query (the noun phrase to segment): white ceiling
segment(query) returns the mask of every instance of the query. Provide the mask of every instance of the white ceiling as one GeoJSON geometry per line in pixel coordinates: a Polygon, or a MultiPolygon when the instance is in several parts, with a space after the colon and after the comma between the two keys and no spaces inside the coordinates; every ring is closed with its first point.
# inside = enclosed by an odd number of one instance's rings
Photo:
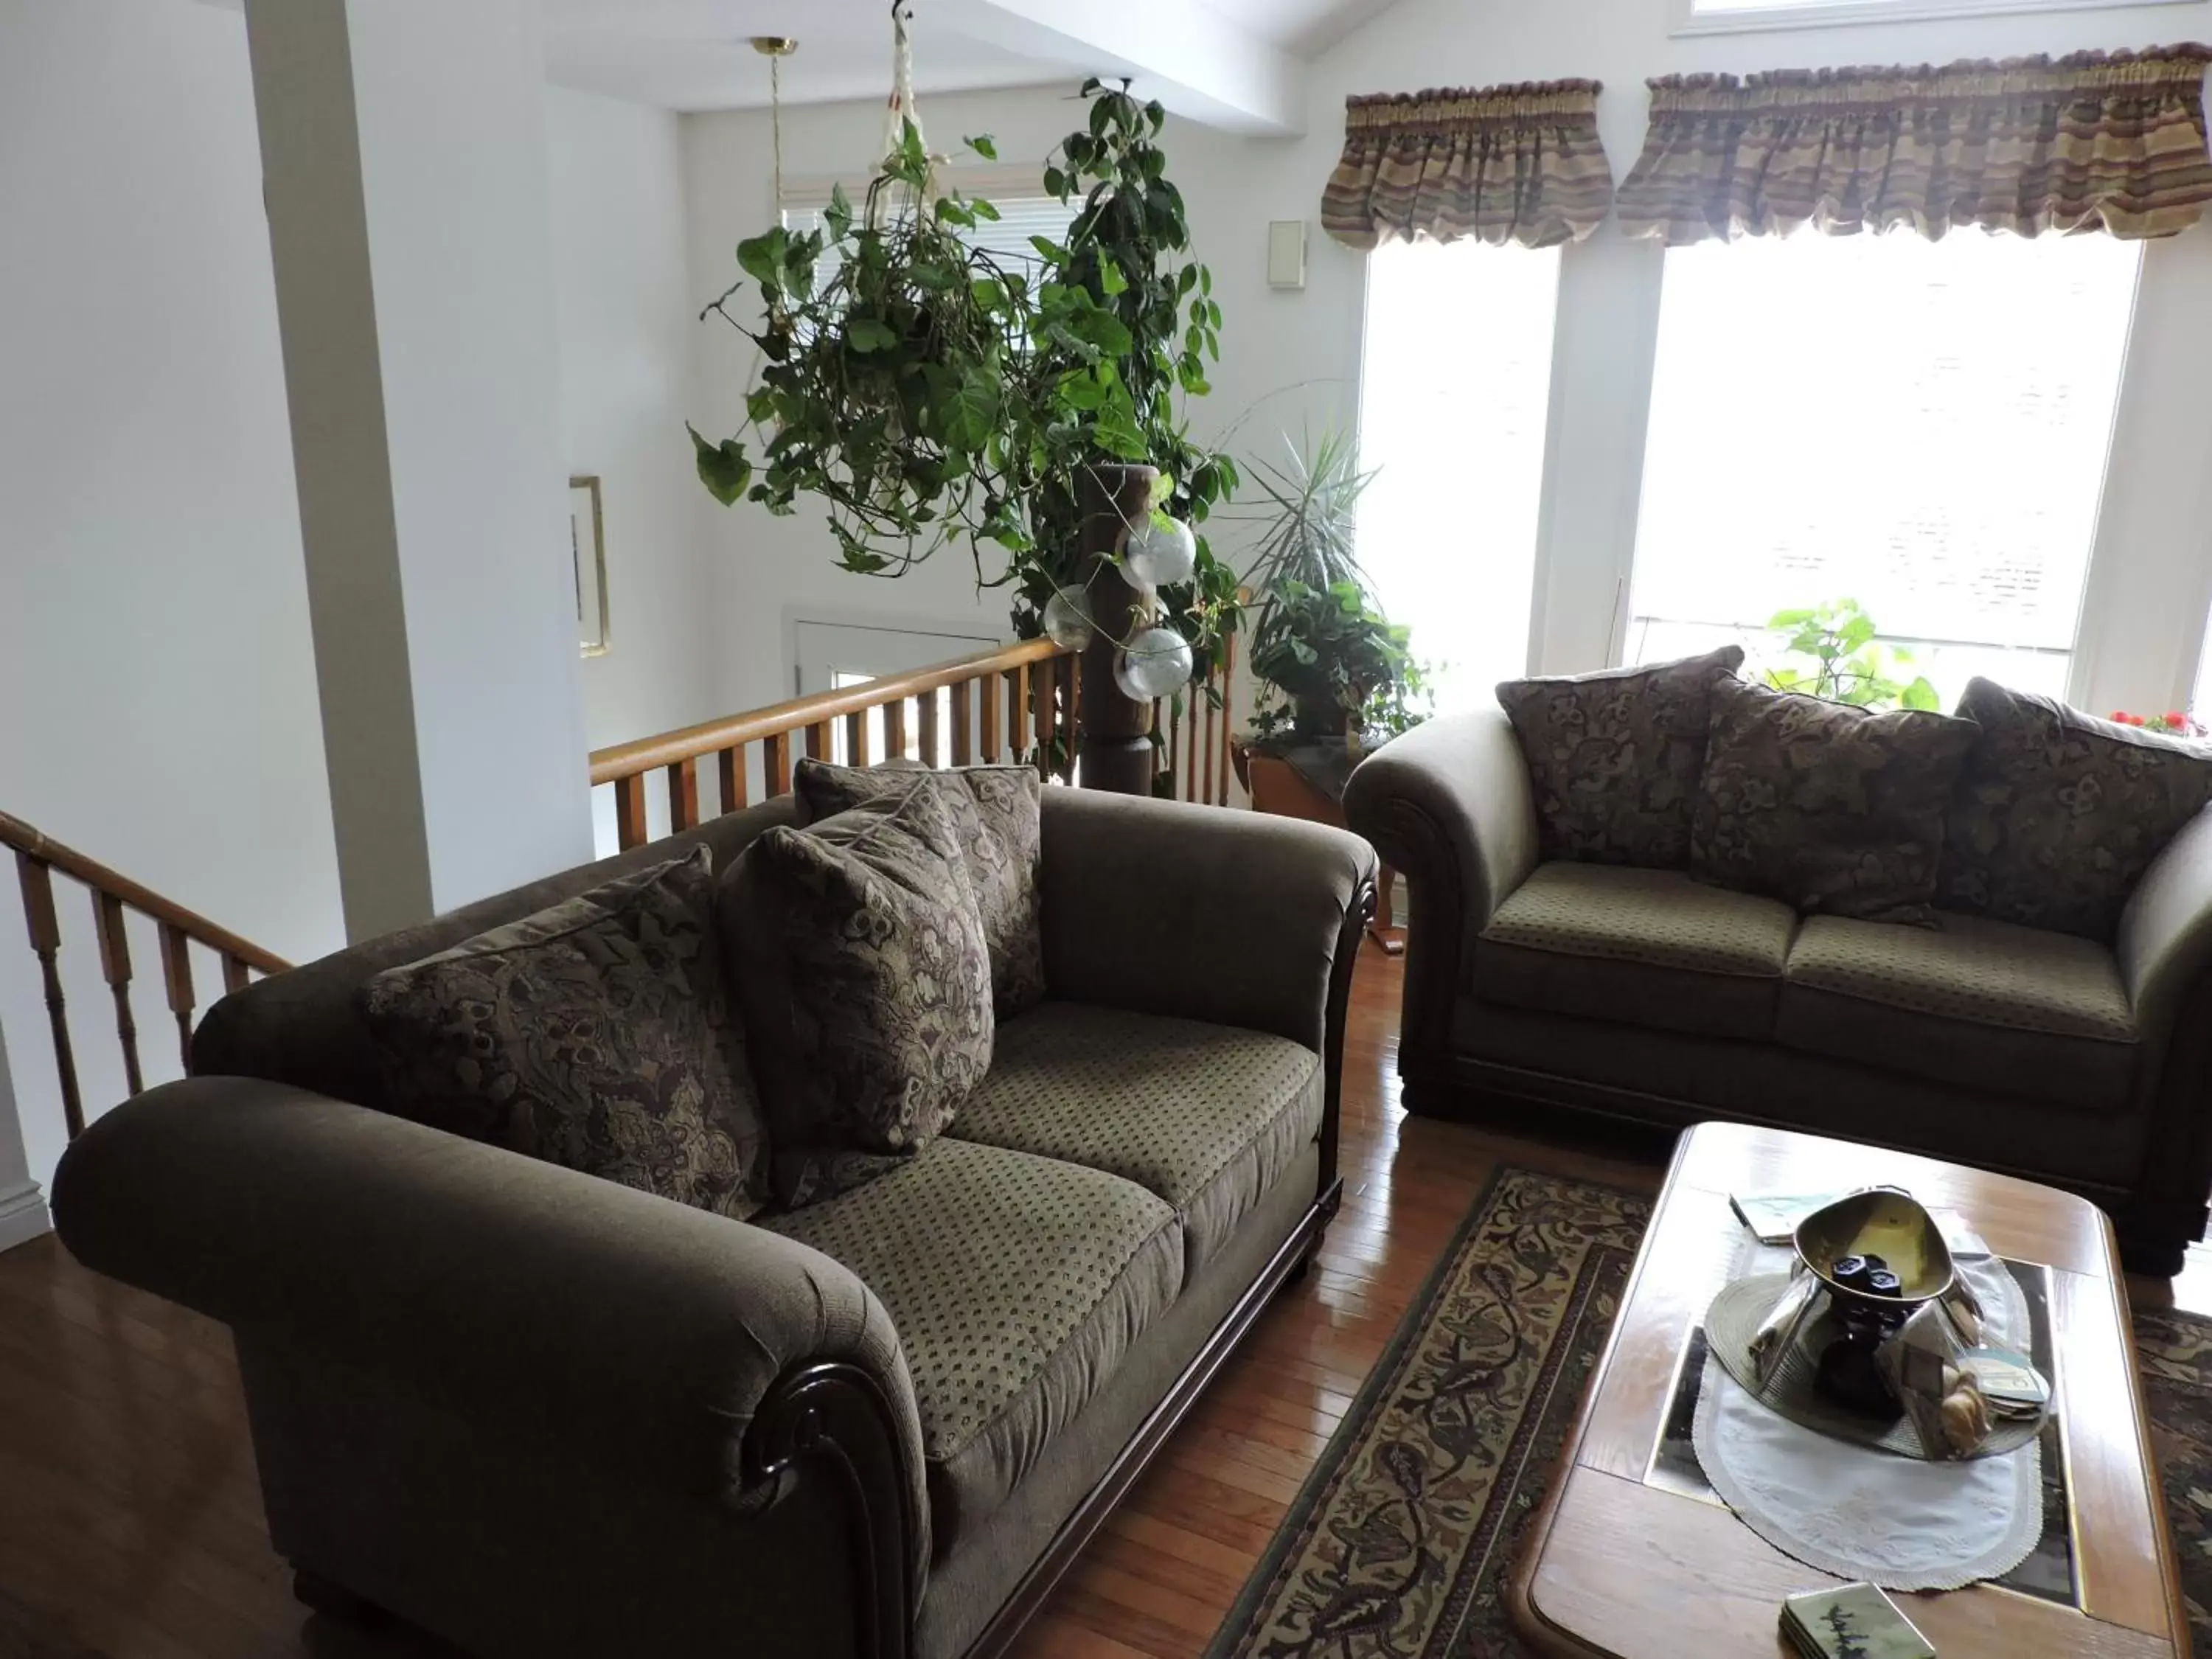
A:
{"type": "MultiPolygon", "coordinates": [[[[783,96],[787,104],[880,98],[889,87],[891,29],[886,0],[543,0],[550,77],[561,85],[682,111],[762,107],[769,103],[769,64],[748,44],[755,34],[790,34],[800,41],[799,51],[783,63],[783,96]]],[[[1047,83],[1092,73],[1094,63],[1025,55],[995,42],[984,29],[968,33],[930,19],[928,0],[916,0],[915,30],[916,91],[923,95],[1047,83]]],[[[1211,9],[1256,40],[1299,58],[1311,58],[1394,0],[1206,0],[1211,9]]]]}

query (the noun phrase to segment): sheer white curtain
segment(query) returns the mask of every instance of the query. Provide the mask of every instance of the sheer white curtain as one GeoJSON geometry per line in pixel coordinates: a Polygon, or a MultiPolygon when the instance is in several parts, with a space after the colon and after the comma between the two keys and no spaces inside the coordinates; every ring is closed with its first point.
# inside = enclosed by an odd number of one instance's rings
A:
{"type": "Polygon", "coordinates": [[[1526,672],[1560,252],[1468,241],[1386,243],[1370,257],[1360,406],[1360,463],[1377,473],[1358,506],[1358,552],[1391,620],[1410,624],[1414,656],[1432,664],[1439,711],[1487,702],[1496,682],[1526,672]]]}

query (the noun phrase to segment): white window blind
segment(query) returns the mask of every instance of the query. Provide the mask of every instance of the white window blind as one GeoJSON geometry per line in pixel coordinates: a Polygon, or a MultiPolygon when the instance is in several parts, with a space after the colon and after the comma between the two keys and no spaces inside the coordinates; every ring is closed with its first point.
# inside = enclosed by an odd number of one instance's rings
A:
{"type": "Polygon", "coordinates": [[[1935,243],[1914,235],[1761,238],[1668,251],[1625,655],[1630,662],[1662,659],[1741,637],[1756,657],[1774,648],[1762,625],[1773,612],[1847,597],[1860,602],[1887,641],[1908,646],[1948,706],[1975,673],[2063,696],[2090,561],[2142,248],[2105,235],[2024,239],[1961,229],[1935,243]]]}
{"type": "Polygon", "coordinates": [[[1358,502],[1357,552],[1389,618],[1411,626],[1413,656],[1433,665],[1437,708],[1445,711],[1487,702],[1496,682],[1526,673],[1559,265],[1559,251],[1489,246],[1470,240],[1449,244],[1388,242],[1370,257],[1360,403],[1360,465],[1376,472],[1358,502]]]}

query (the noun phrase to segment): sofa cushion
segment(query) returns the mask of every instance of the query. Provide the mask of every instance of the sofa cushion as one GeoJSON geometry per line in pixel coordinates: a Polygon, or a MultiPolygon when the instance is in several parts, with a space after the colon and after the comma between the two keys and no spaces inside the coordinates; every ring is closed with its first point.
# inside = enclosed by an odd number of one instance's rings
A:
{"type": "Polygon", "coordinates": [[[1482,1000],[1663,1029],[1764,1039],[1770,1036],[1783,969],[1798,920],[1790,908],[1772,899],[1720,890],[1698,882],[1684,872],[1557,862],[1541,865],[1498,908],[1481,934],[1474,957],[1474,990],[1482,1000]]]}
{"type": "Polygon", "coordinates": [[[1542,857],[1656,868],[1681,868],[1688,860],[1692,802],[1704,761],[1711,687],[1741,665],[1743,649],[1733,644],[1698,658],[1571,677],[1528,679],[1501,684],[1496,691],[1520,742],[1534,787],[1542,857]]]}
{"type": "Polygon", "coordinates": [[[1960,768],[1978,734],[1972,722],[1904,708],[1880,713],[1809,696],[1729,680],[1714,690],[1710,741],[1692,819],[1691,869],[1703,879],[1779,899],[1803,912],[1927,925],[1931,917],[1946,813],[1960,768]]]}
{"type": "Polygon", "coordinates": [[[1951,810],[1938,901],[1948,908],[2111,943],[2127,899],[2154,857],[2212,799],[2212,749],[2085,715],[2051,698],[2015,692],[1979,678],[1970,682],[1958,711],[1981,726],[1982,739],[1961,777],[1951,810]]]}
{"type": "Polygon", "coordinates": [[[1183,1228],[1186,1278],[1210,1262],[1321,1125],[1326,1079],[1318,1056],[1297,1043],[1265,1033],[1089,1006],[1048,1002],[1000,1027],[992,1070],[959,1112],[951,1135],[1078,1164],[1132,1181],[1174,1206],[1183,1228]]]}
{"type": "Polygon", "coordinates": [[[1182,1230],[1170,1205],[1132,1182],[1080,1165],[945,1137],[878,1180],[800,1211],[764,1217],[760,1224],[821,1250],[856,1273],[881,1300],[899,1334],[918,1401],[937,1553],[995,1509],[1103,1383],[1136,1338],[1171,1304],[1182,1283],[1182,1230]]]}
{"type": "Polygon", "coordinates": [[[989,965],[978,910],[950,817],[933,781],[905,793],[873,798],[806,830],[772,828],[744,850],[720,881],[720,917],[768,1120],[775,1197],[787,1206],[811,1202],[876,1176],[939,1133],[990,1065],[994,1024],[989,965]]]}
{"type": "Polygon", "coordinates": [[[1040,909],[1040,775],[1033,766],[985,766],[937,771],[894,766],[869,769],[837,767],[809,757],[798,763],[793,784],[811,820],[826,817],[879,796],[904,794],[917,787],[939,786],[977,901],[990,957],[996,1013],[1005,1018],[1033,1006],[1046,997],[1040,909]]]}
{"type": "Polygon", "coordinates": [[[368,979],[356,995],[385,1075],[384,1091],[422,1121],[742,1221],[760,1208],[766,1188],[761,1115],[726,996],[714,916],[711,854],[702,847],[368,979]]]}
{"type": "Polygon", "coordinates": [[[2126,1108],[2138,1049],[2136,1024],[2112,953],[2093,940],[1944,912],[1932,929],[1905,929],[1840,918],[1811,917],[1801,930],[1786,969],[1777,1035],[1785,1045],[1988,1091],[2112,1112],[2126,1108]]]}

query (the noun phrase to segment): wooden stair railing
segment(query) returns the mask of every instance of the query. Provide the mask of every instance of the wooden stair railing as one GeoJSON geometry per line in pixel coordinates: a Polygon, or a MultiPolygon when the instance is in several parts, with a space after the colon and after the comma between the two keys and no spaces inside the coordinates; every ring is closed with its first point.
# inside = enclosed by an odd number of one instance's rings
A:
{"type": "Polygon", "coordinates": [[[0,813],[0,842],[15,851],[31,948],[38,957],[68,1135],[73,1139],[84,1129],[83,1110],[60,969],[63,933],[52,880],[57,872],[75,880],[88,892],[102,974],[114,1002],[116,1030],[130,1094],[144,1087],[131,994],[133,975],[125,919],[135,912],[157,927],[166,1004],[176,1024],[184,1069],[189,1073],[191,1023],[198,1000],[190,948],[198,944],[218,957],[226,993],[243,988],[256,972],[265,975],[287,970],[292,964],[6,813],[0,813]]]}
{"type": "MultiPolygon", "coordinates": [[[[703,819],[702,771],[712,775],[715,811],[726,813],[790,791],[793,762],[800,755],[860,767],[901,756],[937,767],[1034,761],[1064,779],[1077,715],[1075,657],[1041,638],[594,750],[589,757],[592,786],[613,789],[617,846],[624,851],[653,838],[647,811],[656,773],[668,807],[668,834],[695,828],[703,819]]],[[[1156,705],[1158,726],[1177,798],[1226,805],[1230,784],[1227,677],[1231,659],[1224,657],[1224,706],[1218,711],[1195,691],[1188,695],[1189,742],[1168,702],[1156,705]]]]}

